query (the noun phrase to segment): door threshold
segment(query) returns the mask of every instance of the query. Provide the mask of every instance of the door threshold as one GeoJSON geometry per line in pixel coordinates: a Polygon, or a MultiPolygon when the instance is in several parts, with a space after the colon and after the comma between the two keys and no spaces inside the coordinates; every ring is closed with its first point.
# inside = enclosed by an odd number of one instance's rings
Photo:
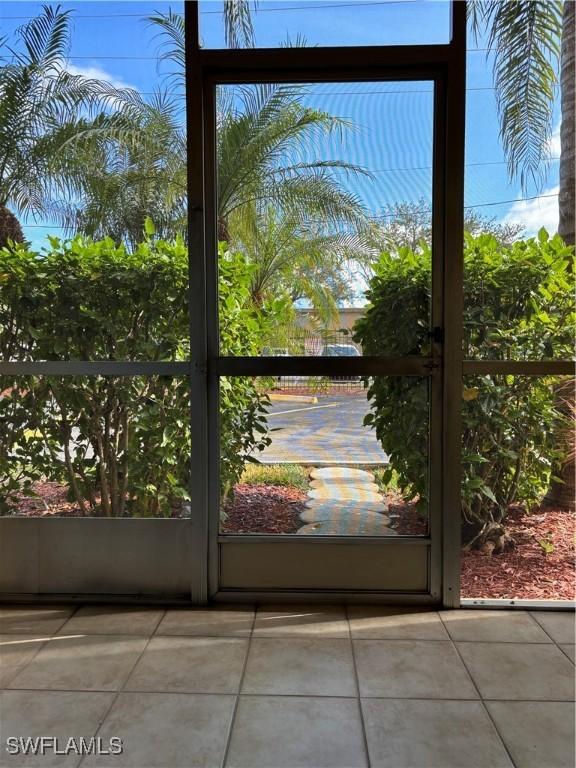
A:
{"type": "Polygon", "coordinates": [[[540,600],[518,599],[486,599],[462,598],[460,602],[460,607],[466,609],[508,609],[537,610],[551,610],[574,611],[576,607],[576,601],[562,600],[540,600]]]}

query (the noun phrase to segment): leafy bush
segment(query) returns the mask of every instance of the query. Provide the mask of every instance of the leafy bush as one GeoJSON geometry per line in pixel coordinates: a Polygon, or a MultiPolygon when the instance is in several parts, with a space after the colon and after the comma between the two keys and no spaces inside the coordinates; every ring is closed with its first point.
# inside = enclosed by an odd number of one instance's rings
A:
{"type": "MultiPolygon", "coordinates": [[[[0,385],[0,509],[5,512],[13,508],[21,492],[32,494],[34,480],[45,479],[66,483],[70,497],[85,514],[149,516],[179,514],[184,500],[189,498],[190,399],[187,379],[162,376],[1,377],[0,385]]],[[[21,245],[0,251],[0,349],[5,360],[187,360],[189,353],[189,332],[187,306],[188,260],[185,243],[146,239],[131,253],[108,238],[96,242],[78,236],[72,240],[50,239],[50,248],[38,254],[21,245]]],[[[221,321],[220,343],[223,354],[256,354],[278,306],[255,309],[248,300],[251,270],[241,255],[229,253],[221,246],[219,305],[221,321]]],[[[221,393],[222,481],[225,488],[238,478],[244,466],[243,455],[259,451],[268,443],[263,434],[267,399],[250,378],[224,380],[221,393]]]]}
{"type": "MultiPolygon", "coordinates": [[[[465,269],[464,351],[467,357],[497,359],[518,359],[572,356],[574,329],[574,311],[571,251],[557,235],[551,239],[543,229],[536,238],[502,247],[491,235],[466,236],[464,257],[465,269]]],[[[513,501],[530,503],[538,499],[547,487],[553,462],[560,453],[555,436],[560,415],[555,407],[553,381],[545,378],[486,376],[467,379],[463,393],[463,510],[466,538],[480,545],[495,532],[502,539],[502,525],[508,505],[513,501]]],[[[407,249],[381,254],[368,290],[369,308],[355,326],[355,340],[361,343],[365,354],[384,356],[427,355],[429,348],[431,250],[424,243],[418,251],[407,249]]],[[[413,377],[378,377],[367,381],[371,412],[366,418],[391,458],[400,487],[407,497],[419,496],[421,506],[427,504],[428,450],[428,387],[424,380],[413,377]]]]}

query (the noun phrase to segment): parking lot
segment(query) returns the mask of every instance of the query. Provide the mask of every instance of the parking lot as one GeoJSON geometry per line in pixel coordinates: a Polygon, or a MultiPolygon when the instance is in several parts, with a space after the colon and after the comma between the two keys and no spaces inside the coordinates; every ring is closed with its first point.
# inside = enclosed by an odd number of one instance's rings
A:
{"type": "Polygon", "coordinates": [[[365,393],[362,391],[343,395],[318,395],[316,403],[302,401],[274,401],[269,411],[268,422],[272,444],[257,457],[262,463],[295,463],[318,466],[322,465],[339,464],[350,466],[359,465],[380,465],[388,463],[388,458],[377,440],[373,430],[363,425],[363,420],[369,409],[365,393]]]}

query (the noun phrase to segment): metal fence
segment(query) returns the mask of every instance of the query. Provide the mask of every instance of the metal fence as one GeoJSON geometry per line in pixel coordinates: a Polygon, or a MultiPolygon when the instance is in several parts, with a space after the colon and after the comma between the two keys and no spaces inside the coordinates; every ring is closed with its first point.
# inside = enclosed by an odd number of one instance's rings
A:
{"type": "MultiPolygon", "coordinates": [[[[318,330],[300,329],[288,336],[276,336],[263,350],[262,355],[283,357],[296,356],[321,356],[346,358],[361,356],[362,352],[361,346],[353,341],[352,332],[347,328],[335,330],[318,330]]],[[[335,394],[359,394],[366,391],[360,376],[280,376],[271,391],[278,394],[292,394],[316,396],[335,394]]]]}

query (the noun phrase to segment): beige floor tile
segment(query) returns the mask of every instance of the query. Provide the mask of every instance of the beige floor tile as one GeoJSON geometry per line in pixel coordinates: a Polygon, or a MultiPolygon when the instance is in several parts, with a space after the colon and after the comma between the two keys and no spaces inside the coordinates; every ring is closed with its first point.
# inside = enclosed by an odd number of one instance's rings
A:
{"type": "Polygon", "coordinates": [[[78,633],[93,634],[152,635],[164,613],[162,609],[143,608],[128,606],[105,606],[87,606],[80,608],[63,626],[57,634],[73,634],[78,633]]]}
{"type": "Polygon", "coordinates": [[[242,691],[246,693],[261,694],[295,695],[356,696],[357,691],[350,640],[319,638],[315,639],[293,638],[286,639],[270,638],[254,638],[251,644],[242,691]]]}
{"type": "Polygon", "coordinates": [[[371,767],[376,768],[512,768],[512,764],[493,725],[480,702],[458,701],[379,699],[364,699],[362,703],[371,767]]]}
{"type": "Polygon", "coordinates": [[[237,638],[201,637],[163,637],[155,636],[150,642],[129,678],[124,689],[133,691],[180,692],[197,693],[237,693],[248,648],[248,639],[237,638]]]}
{"type": "Polygon", "coordinates": [[[190,694],[128,693],[121,693],[106,719],[99,734],[104,740],[116,735],[123,740],[123,754],[116,756],[91,756],[82,763],[82,768],[90,766],[101,766],[107,768],[217,768],[222,765],[233,711],[235,697],[190,694]]]}
{"type": "Polygon", "coordinates": [[[532,611],[532,615],[536,620],[551,637],[555,642],[564,644],[575,643],[576,625],[576,615],[574,611],[532,611]]]}
{"type": "Polygon", "coordinates": [[[234,724],[227,762],[227,768],[356,768],[367,765],[358,705],[356,699],[299,697],[247,696],[240,699],[234,724]]]}
{"type": "Polygon", "coordinates": [[[442,611],[440,615],[450,635],[455,641],[524,642],[547,643],[550,639],[528,612],[520,611],[490,610],[470,610],[442,611]]]}
{"type": "Polygon", "coordinates": [[[559,647],[563,650],[566,655],[574,662],[576,661],[575,656],[575,645],[573,644],[561,644],[559,647]]]}
{"type": "Polygon", "coordinates": [[[234,636],[246,636],[250,635],[254,617],[254,609],[242,606],[219,606],[214,608],[169,609],[157,629],[157,634],[164,635],[234,636]]]}
{"type": "Polygon", "coordinates": [[[38,633],[44,636],[55,633],[75,611],[75,606],[38,605],[20,606],[4,604],[0,606],[0,633],[38,633]]]}
{"type": "Polygon", "coordinates": [[[290,605],[264,605],[257,610],[254,632],[254,637],[310,637],[349,638],[349,633],[345,610],[343,606],[305,605],[290,605]]]}
{"type": "Polygon", "coordinates": [[[575,708],[573,703],[565,702],[488,702],[487,706],[506,745],[515,763],[518,768],[575,768],[575,729],[574,724],[575,708]]]}
{"type": "Polygon", "coordinates": [[[24,635],[8,634],[0,635],[0,687],[6,686],[25,665],[31,660],[47,639],[28,634],[24,635]]]}
{"type": "Polygon", "coordinates": [[[505,643],[469,643],[457,643],[460,652],[483,698],[491,699],[550,700],[572,700],[574,695],[574,668],[560,649],[552,645],[505,643]]]}
{"type": "Polygon", "coordinates": [[[7,736],[28,737],[50,736],[58,738],[58,748],[64,752],[70,736],[79,742],[81,736],[88,739],[95,735],[99,725],[114,697],[111,693],[65,692],[44,691],[5,691],[1,696],[1,726],[2,754],[0,764],[8,768],[19,766],[57,766],[61,768],[78,765],[79,756],[73,752],[67,755],[59,755],[47,750],[44,755],[8,755],[5,751],[7,736]]]}
{"type": "Polygon", "coordinates": [[[145,638],[114,636],[94,636],[80,635],[56,637],[49,641],[32,660],[11,682],[9,687],[24,689],[81,690],[99,690],[104,691],[119,690],[125,681],[147,642],[145,638]]]}
{"type": "Polygon", "coordinates": [[[448,636],[436,611],[422,610],[407,608],[384,608],[376,606],[349,606],[348,611],[351,632],[353,638],[374,639],[447,640],[448,636]]]}
{"type": "Polygon", "coordinates": [[[354,644],[361,695],[369,697],[404,698],[474,699],[478,696],[466,670],[450,642],[446,641],[355,640],[354,644]]]}

